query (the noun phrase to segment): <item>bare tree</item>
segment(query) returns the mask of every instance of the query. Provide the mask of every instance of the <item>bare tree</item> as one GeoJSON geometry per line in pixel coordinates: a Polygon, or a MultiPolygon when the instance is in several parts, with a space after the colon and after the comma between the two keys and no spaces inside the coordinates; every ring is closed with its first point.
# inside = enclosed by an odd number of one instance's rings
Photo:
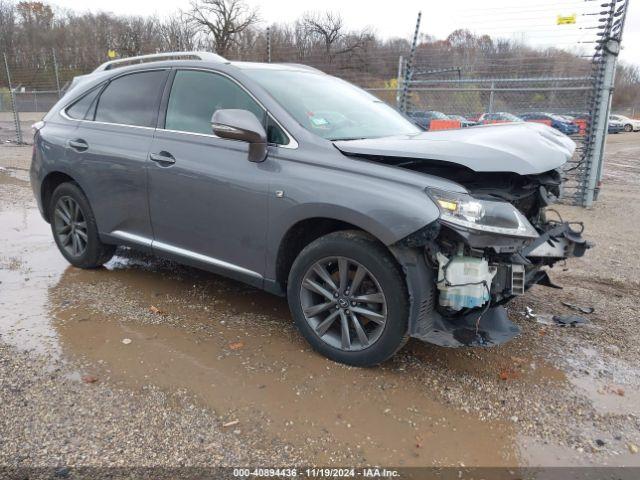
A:
{"type": "Polygon", "coordinates": [[[160,49],[168,51],[191,51],[197,48],[196,33],[194,29],[184,17],[181,15],[172,17],[160,24],[159,28],[162,44],[160,49]]]}
{"type": "Polygon", "coordinates": [[[226,55],[230,50],[235,41],[235,37],[259,21],[257,10],[249,8],[243,0],[193,0],[189,11],[185,12],[186,19],[193,27],[204,33],[213,37],[216,53],[226,55]]]}
{"type": "Polygon", "coordinates": [[[304,32],[309,38],[322,42],[326,55],[331,55],[334,45],[340,40],[343,35],[343,21],[340,15],[332,12],[324,12],[323,14],[317,13],[307,13],[303,15],[301,22],[304,32]]]}
{"type": "Polygon", "coordinates": [[[339,14],[327,11],[323,13],[305,13],[298,24],[299,36],[304,35],[303,41],[312,49],[314,44],[320,44],[324,50],[323,55],[331,65],[337,56],[347,54],[351,60],[358,60],[361,64],[364,58],[362,55],[368,44],[375,42],[375,37],[368,28],[357,32],[345,32],[343,21],[339,14]]]}
{"type": "MultiPolygon", "coordinates": [[[[257,25],[257,13],[243,2],[252,0],[192,0],[191,11],[164,19],[99,12],[80,12],[50,7],[45,0],[0,0],[0,52],[6,52],[11,62],[19,66],[14,72],[15,82],[34,87],[50,87],[53,77],[51,71],[51,48],[55,49],[62,84],[74,76],[85,73],[107,59],[107,52],[114,49],[121,57],[160,51],[210,49],[235,59],[264,61],[267,53],[267,37],[265,29],[257,25]]],[[[305,14],[294,22],[270,25],[270,42],[273,61],[306,63],[364,86],[384,86],[397,75],[398,57],[406,55],[410,48],[409,40],[397,38],[384,40],[367,29],[349,29],[338,13],[317,12],[305,14]]],[[[449,79],[451,67],[460,67],[467,77],[545,76],[570,76],[589,75],[592,67],[591,59],[583,57],[586,52],[572,52],[557,48],[542,49],[511,38],[490,37],[459,29],[442,41],[429,35],[421,35],[416,54],[416,64],[432,70],[445,70],[441,75],[449,79]]],[[[616,110],[635,106],[640,112],[640,72],[638,68],[620,63],[618,68],[613,106],[616,110]]],[[[555,104],[552,97],[542,92],[524,99],[524,93],[504,94],[499,95],[503,104],[545,101],[550,105],[555,104]]],[[[480,111],[488,100],[475,93],[460,93],[469,112],[480,111]]],[[[564,100],[559,97],[557,101],[573,102],[578,110],[585,99],[564,100]]],[[[0,71],[0,87],[6,87],[6,80],[0,71]]]]}
{"type": "Polygon", "coordinates": [[[13,51],[13,47],[15,32],[17,28],[17,23],[14,4],[1,0],[0,1],[0,45],[2,45],[3,50],[13,51]]]}

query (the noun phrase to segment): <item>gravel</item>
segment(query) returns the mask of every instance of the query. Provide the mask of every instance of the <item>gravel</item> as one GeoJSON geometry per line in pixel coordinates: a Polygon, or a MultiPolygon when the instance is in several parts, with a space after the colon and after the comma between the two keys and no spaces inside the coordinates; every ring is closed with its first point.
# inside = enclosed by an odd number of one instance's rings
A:
{"type": "Polygon", "coordinates": [[[79,382],[81,372],[93,370],[91,365],[74,364],[27,352],[22,352],[0,343],[0,431],[2,435],[0,446],[0,465],[15,467],[86,466],[114,467],[123,466],[149,467],[154,466],[226,466],[256,464],[291,464],[298,461],[290,445],[251,445],[223,427],[223,420],[207,409],[195,405],[184,392],[166,393],[150,385],[138,393],[113,387],[102,382],[79,382]]]}

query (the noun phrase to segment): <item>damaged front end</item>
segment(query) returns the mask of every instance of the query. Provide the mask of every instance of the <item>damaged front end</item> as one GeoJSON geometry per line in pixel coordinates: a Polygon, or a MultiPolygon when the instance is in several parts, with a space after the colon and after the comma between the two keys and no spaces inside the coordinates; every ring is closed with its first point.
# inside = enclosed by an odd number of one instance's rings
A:
{"type": "Polygon", "coordinates": [[[581,257],[590,245],[582,236],[582,223],[563,221],[558,212],[548,207],[559,198],[562,182],[560,169],[533,175],[520,175],[508,172],[492,173],[470,172],[465,168],[453,169],[449,167],[438,172],[428,172],[451,179],[464,186],[469,193],[463,194],[431,189],[425,191],[440,210],[440,219],[399,242],[391,248],[405,268],[412,303],[409,334],[422,340],[443,346],[492,346],[508,341],[519,333],[520,329],[509,320],[504,305],[536,284],[557,288],[550,280],[546,270],[570,257],[581,257]]]}

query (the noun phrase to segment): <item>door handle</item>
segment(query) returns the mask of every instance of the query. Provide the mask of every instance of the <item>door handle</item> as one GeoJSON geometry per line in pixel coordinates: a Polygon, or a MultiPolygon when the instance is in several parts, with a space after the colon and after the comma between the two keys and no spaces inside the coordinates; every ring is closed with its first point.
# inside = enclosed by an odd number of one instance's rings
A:
{"type": "Polygon", "coordinates": [[[175,164],[175,159],[170,153],[165,151],[162,151],[158,153],[149,153],[149,159],[157,163],[162,166],[169,166],[175,164]]]}
{"type": "Polygon", "coordinates": [[[75,139],[77,140],[72,140],[68,141],[68,146],[79,152],[86,151],[89,147],[88,143],[85,140],[81,139],[75,139]]]}

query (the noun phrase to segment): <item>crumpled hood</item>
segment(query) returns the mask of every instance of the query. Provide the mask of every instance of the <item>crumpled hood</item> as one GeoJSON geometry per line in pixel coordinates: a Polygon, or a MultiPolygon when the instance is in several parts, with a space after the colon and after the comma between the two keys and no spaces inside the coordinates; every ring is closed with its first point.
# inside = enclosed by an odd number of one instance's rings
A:
{"type": "Polygon", "coordinates": [[[449,130],[380,138],[343,141],[335,141],[334,145],[345,154],[399,158],[431,160],[458,164],[479,172],[512,172],[522,175],[538,174],[560,167],[572,157],[576,144],[569,137],[546,125],[537,123],[522,122],[480,126],[454,130],[449,130]]]}

